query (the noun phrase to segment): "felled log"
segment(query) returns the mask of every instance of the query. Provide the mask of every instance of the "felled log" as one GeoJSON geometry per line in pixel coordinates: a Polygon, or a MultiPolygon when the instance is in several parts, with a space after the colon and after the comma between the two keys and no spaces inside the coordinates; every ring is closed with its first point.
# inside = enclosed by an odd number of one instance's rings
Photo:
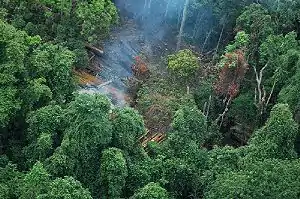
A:
{"type": "Polygon", "coordinates": [[[104,51],[95,47],[88,44],[85,44],[85,48],[90,51],[99,56],[103,55],[104,53],[104,51]]]}
{"type": "Polygon", "coordinates": [[[106,82],[105,82],[97,86],[97,88],[101,88],[110,84],[114,81],[111,80],[106,82]]]}

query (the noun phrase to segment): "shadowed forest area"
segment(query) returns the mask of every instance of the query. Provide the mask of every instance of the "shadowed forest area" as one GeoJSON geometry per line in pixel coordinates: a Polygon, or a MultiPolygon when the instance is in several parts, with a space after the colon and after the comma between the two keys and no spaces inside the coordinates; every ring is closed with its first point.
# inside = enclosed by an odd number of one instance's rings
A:
{"type": "Polygon", "coordinates": [[[300,0],[59,0],[0,0],[0,199],[7,199],[126,199],[217,199],[228,198],[247,199],[300,198],[300,21],[300,0]]]}

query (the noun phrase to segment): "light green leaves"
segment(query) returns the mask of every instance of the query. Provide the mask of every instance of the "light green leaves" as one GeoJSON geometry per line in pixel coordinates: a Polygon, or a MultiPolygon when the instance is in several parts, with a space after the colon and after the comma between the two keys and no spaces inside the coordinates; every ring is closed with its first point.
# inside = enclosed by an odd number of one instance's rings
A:
{"type": "Polygon", "coordinates": [[[168,192],[157,183],[155,183],[151,182],[136,192],[130,199],[169,199],[168,192]]]}
{"type": "Polygon", "coordinates": [[[186,78],[193,75],[199,67],[198,59],[197,58],[193,53],[191,50],[187,49],[183,50],[182,50],[175,54],[168,56],[168,69],[170,70],[176,75],[183,78],[186,78]]]}

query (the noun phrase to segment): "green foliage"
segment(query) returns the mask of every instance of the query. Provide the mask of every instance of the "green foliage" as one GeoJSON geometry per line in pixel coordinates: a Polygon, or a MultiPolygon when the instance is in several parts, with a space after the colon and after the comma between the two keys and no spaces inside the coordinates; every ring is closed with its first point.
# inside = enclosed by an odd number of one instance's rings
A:
{"type": "Polygon", "coordinates": [[[72,52],[65,48],[57,45],[47,44],[43,44],[33,51],[31,61],[30,59],[31,64],[29,72],[33,77],[45,77],[47,84],[50,88],[53,93],[53,99],[59,102],[63,102],[70,96],[74,89],[74,86],[72,74],[71,75],[75,56],[72,52]]]}
{"type": "Polygon", "coordinates": [[[46,133],[42,133],[36,140],[36,141],[25,148],[24,149],[25,154],[28,158],[28,165],[31,165],[38,160],[40,161],[44,161],[46,158],[50,156],[53,151],[53,140],[51,136],[51,134],[46,133]]]}
{"type": "Polygon", "coordinates": [[[73,80],[71,72],[74,61],[74,56],[72,52],[58,45],[46,44],[38,46],[41,38],[28,36],[24,31],[20,31],[8,24],[0,21],[1,30],[0,33],[0,51],[1,55],[0,62],[1,67],[0,72],[1,79],[0,84],[2,84],[0,98],[2,99],[0,109],[1,113],[0,120],[2,126],[5,126],[20,114],[24,117],[26,117],[27,112],[48,104],[53,99],[61,103],[69,99],[74,89],[73,84],[73,80]]]}
{"type": "Polygon", "coordinates": [[[128,152],[134,152],[135,148],[139,145],[138,140],[142,135],[146,132],[143,119],[142,118],[138,113],[138,112],[130,108],[124,108],[122,109],[118,109],[114,110],[113,115],[113,122],[112,120],[113,128],[113,140],[112,142],[114,146],[119,148],[128,152]]]}
{"type": "Polygon", "coordinates": [[[216,81],[214,80],[209,79],[204,82],[201,82],[201,83],[196,89],[194,92],[194,96],[195,104],[197,105],[198,109],[203,111],[204,114],[208,116],[207,120],[209,121],[212,120],[218,116],[218,100],[216,95],[214,91],[214,86],[212,82],[212,81],[216,81]]]}
{"type": "Polygon", "coordinates": [[[242,49],[246,48],[249,44],[250,41],[249,34],[245,33],[245,31],[239,31],[236,35],[234,39],[234,43],[230,45],[227,45],[225,51],[227,53],[233,52],[234,51],[238,49],[242,49]]]}
{"type": "Polygon", "coordinates": [[[54,134],[58,132],[57,131],[61,130],[63,121],[64,121],[63,109],[58,105],[49,105],[32,112],[28,115],[27,122],[29,126],[28,128],[28,132],[27,136],[29,141],[33,141],[33,140],[38,138],[41,133],[48,133],[52,135],[56,135],[54,134]]]}
{"type": "Polygon", "coordinates": [[[222,175],[219,175],[217,179],[206,194],[205,198],[213,199],[228,198],[269,198],[267,199],[276,198],[297,198],[300,192],[299,187],[299,160],[292,161],[271,159],[272,160],[267,160],[253,164],[247,164],[246,169],[236,172],[231,171],[222,175]]]}
{"type": "Polygon", "coordinates": [[[234,171],[238,169],[238,164],[241,157],[243,153],[242,149],[235,149],[232,147],[226,146],[222,148],[217,147],[212,150],[208,152],[208,166],[210,171],[209,172],[213,175],[215,175],[228,172],[229,171],[234,171]]]}
{"type": "Polygon", "coordinates": [[[138,159],[137,161],[130,161],[129,159],[127,163],[128,167],[128,177],[126,178],[126,182],[124,194],[125,196],[129,196],[133,195],[134,191],[135,191],[141,188],[155,178],[152,174],[152,167],[155,167],[154,161],[150,161],[152,160],[147,158],[142,160],[138,159]]]}
{"type": "Polygon", "coordinates": [[[282,85],[286,82],[286,79],[291,77],[295,71],[295,65],[299,61],[298,41],[296,40],[296,36],[295,32],[291,32],[285,35],[269,35],[267,39],[261,44],[260,49],[260,64],[264,64],[268,63],[268,68],[266,69],[265,76],[268,78],[273,79],[277,81],[282,85]]]}
{"type": "Polygon", "coordinates": [[[278,104],[273,107],[270,116],[264,127],[256,131],[249,142],[249,149],[246,159],[255,160],[261,160],[269,158],[285,159],[289,159],[296,158],[296,153],[294,147],[295,140],[298,133],[298,127],[297,123],[293,120],[293,116],[287,104],[278,104]]]}
{"type": "MultiPolygon", "coordinates": [[[[76,163],[78,166],[79,162],[76,156],[78,152],[78,149],[73,146],[77,143],[75,141],[73,142],[66,136],[65,135],[63,140],[61,144],[55,151],[52,156],[49,157],[45,162],[45,166],[50,173],[54,176],[62,177],[68,175],[79,175],[77,171],[75,169],[76,163]]],[[[78,170],[80,169],[82,168],[78,168],[78,170]]]]}
{"type": "Polygon", "coordinates": [[[295,0],[281,0],[274,3],[274,1],[269,0],[265,0],[261,2],[265,5],[264,6],[269,8],[273,13],[275,20],[276,25],[278,30],[284,32],[288,32],[297,28],[297,26],[295,22],[299,19],[299,11],[298,13],[300,6],[299,1],[295,0]]]}
{"type": "Polygon", "coordinates": [[[283,88],[280,92],[278,98],[279,102],[289,104],[290,107],[294,114],[295,114],[299,113],[300,109],[300,100],[299,102],[300,96],[300,73],[299,62],[297,65],[297,70],[295,74],[290,79],[283,88]]]}
{"type": "Polygon", "coordinates": [[[126,166],[126,161],[121,150],[116,148],[110,148],[103,151],[101,159],[101,166],[100,170],[101,182],[104,191],[103,196],[106,198],[116,199],[121,197],[122,192],[122,188],[123,188],[125,184],[125,180],[128,174],[127,165],[126,166]]]}
{"type": "Polygon", "coordinates": [[[25,156],[27,157],[27,161],[28,165],[33,165],[37,161],[43,161],[47,158],[53,153],[55,145],[54,143],[58,142],[61,135],[62,130],[64,121],[63,112],[62,108],[57,105],[50,105],[37,110],[38,111],[30,112],[27,122],[29,125],[27,135],[27,139],[29,144],[24,149],[25,156]]]}
{"type": "Polygon", "coordinates": [[[36,198],[41,194],[46,193],[51,182],[50,176],[44,168],[42,163],[38,162],[32,167],[32,168],[29,173],[26,174],[24,178],[24,182],[23,183],[22,182],[20,199],[29,199],[36,198]]]}
{"type": "Polygon", "coordinates": [[[66,118],[68,126],[65,130],[61,145],[55,151],[53,155],[46,160],[46,166],[52,175],[62,177],[68,175],[74,176],[89,188],[93,194],[99,189],[100,181],[98,177],[100,156],[101,150],[110,144],[112,137],[112,125],[109,117],[110,107],[111,105],[107,97],[100,95],[93,95],[83,94],[77,96],[68,106],[66,112],[66,118]]]}
{"type": "Polygon", "coordinates": [[[205,144],[206,148],[211,149],[209,148],[217,145],[218,146],[222,144],[222,142],[223,136],[221,130],[220,132],[220,127],[216,121],[214,121],[209,125],[208,129],[208,133],[207,137],[205,141],[205,144]]]}
{"type": "Polygon", "coordinates": [[[1,92],[0,96],[1,100],[0,107],[0,124],[2,127],[6,126],[11,119],[15,116],[17,111],[21,109],[22,102],[19,98],[18,94],[18,87],[14,86],[22,79],[18,79],[20,75],[18,75],[23,73],[25,68],[24,63],[24,59],[27,54],[29,46],[27,44],[27,39],[30,38],[25,32],[16,30],[14,27],[0,20],[0,52],[1,56],[0,61],[0,78],[1,92]]]}
{"type": "Polygon", "coordinates": [[[198,181],[202,180],[201,179],[199,174],[201,174],[194,166],[193,164],[190,164],[186,161],[182,159],[178,158],[173,158],[166,160],[164,163],[164,168],[165,172],[164,174],[164,178],[167,182],[165,186],[169,190],[178,198],[182,197],[184,198],[188,197],[191,193],[198,193],[201,188],[202,183],[198,181]]]}
{"type": "MultiPolygon", "coordinates": [[[[72,95],[75,86],[72,75],[72,68],[86,66],[88,62],[87,52],[84,46],[96,44],[108,35],[111,26],[118,21],[117,10],[112,0],[68,1],[46,0],[27,1],[5,0],[0,2],[0,153],[6,155],[0,156],[0,198],[8,199],[17,198],[57,199],[128,198],[134,199],[163,198],[295,198],[299,197],[299,161],[294,144],[300,132],[294,117],[299,123],[300,103],[300,56],[298,36],[299,32],[299,2],[295,0],[270,1],[263,0],[253,5],[253,0],[210,0],[192,2],[188,12],[190,23],[186,23],[186,36],[194,21],[198,20],[203,24],[201,20],[210,22],[209,26],[202,25],[204,31],[193,30],[198,37],[205,38],[205,30],[211,28],[206,43],[215,43],[214,38],[218,38],[217,52],[226,45],[220,65],[230,72],[223,72],[224,80],[215,84],[217,68],[212,66],[208,60],[199,58],[190,50],[182,50],[168,57],[167,67],[172,73],[166,77],[164,73],[145,80],[138,92],[136,108],[143,114],[145,120],[132,108],[114,108],[106,97],[99,95],[72,95]],[[143,150],[139,139],[146,131],[145,125],[150,135],[166,133],[165,141],[149,142],[143,150]],[[263,115],[259,115],[253,99],[258,97],[259,88],[264,96],[260,100],[267,105],[263,115]],[[235,135],[239,132],[247,138],[256,129],[246,147],[239,145],[221,147],[225,143],[247,141],[235,135]],[[234,97],[222,100],[215,92],[228,95],[228,88],[237,89],[240,93],[232,91],[234,97]],[[256,76],[251,70],[245,75],[248,66],[256,67],[256,76]],[[200,65],[201,60],[201,78],[196,78],[200,65]],[[203,14],[203,18],[194,20],[194,16],[203,14]],[[235,35],[234,42],[227,41],[235,35]],[[188,92],[184,81],[190,85],[188,92]],[[223,134],[231,140],[222,139],[223,134]],[[265,71],[258,71],[266,65],[265,71]],[[218,83],[226,85],[218,88],[218,83]],[[211,10],[215,16],[210,18],[211,10]],[[232,30],[236,21],[236,30],[232,30]]],[[[171,1],[167,0],[161,1],[151,2],[161,6],[171,1]]],[[[179,6],[175,4],[168,8],[181,12],[179,6]]]]}
{"type": "Polygon", "coordinates": [[[102,36],[106,36],[107,35],[111,25],[116,23],[118,19],[117,10],[114,4],[109,0],[110,1],[104,0],[96,0],[89,2],[83,1],[79,3],[76,11],[75,11],[77,16],[82,22],[82,27],[81,34],[90,41],[94,41],[102,35],[102,36]],[[100,33],[101,35],[98,34],[100,33]]]}
{"type": "Polygon", "coordinates": [[[172,71],[176,76],[183,78],[187,78],[193,75],[199,67],[198,59],[197,58],[191,50],[185,49],[186,50],[181,50],[175,54],[171,55],[168,56],[168,69],[172,71]]]}
{"type": "Polygon", "coordinates": [[[267,60],[275,60],[277,56],[278,57],[288,52],[289,50],[297,48],[298,42],[296,39],[296,35],[297,36],[295,32],[291,32],[285,35],[269,35],[266,39],[266,41],[260,46],[260,50],[261,62],[266,64],[267,60]]]}
{"type": "Polygon", "coordinates": [[[16,96],[17,92],[15,89],[11,88],[3,89],[1,87],[0,92],[0,125],[3,127],[5,127],[8,123],[10,121],[11,117],[15,115],[17,111],[21,109],[21,102],[16,99],[16,96]]]}
{"type": "MultiPolygon", "coordinates": [[[[199,145],[203,144],[206,137],[207,131],[207,127],[206,118],[200,110],[199,110],[195,107],[184,107],[176,112],[172,124],[173,130],[179,135],[183,142],[185,142],[191,140],[196,141],[199,145]]],[[[176,143],[179,144],[183,144],[181,143],[176,143]]]]}
{"type": "Polygon", "coordinates": [[[250,93],[240,94],[237,98],[236,97],[233,101],[230,109],[228,114],[229,114],[230,117],[233,117],[235,122],[239,124],[242,124],[248,127],[254,127],[255,125],[257,114],[257,108],[253,103],[253,98],[254,98],[250,93]]]}
{"type": "Polygon", "coordinates": [[[254,1],[248,0],[226,0],[218,1],[210,0],[206,0],[202,2],[204,2],[208,4],[209,5],[213,5],[212,8],[214,11],[214,15],[216,15],[218,20],[220,24],[228,26],[224,27],[229,29],[233,27],[235,23],[235,19],[239,16],[242,11],[244,7],[252,3],[254,1]]]}
{"type": "Polygon", "coordinates": [[[251,4],[250,6],[246,7],[243,13],[237,18],[236,23],[236,29],[238,30],[242,30],[249,34],[250,40],[250,51],[251,53],[255,53],[259,45],[268,35],[273,33],[274,31],[274,24],[271,16],[266,9],[259,4],[251,4]]]}
{"type": "Polygon", "coordinates": [[[4,161],[6,162],[2,165],[0,165],[0,196],[4,198],[19,198],[20,185],[22,182],[23,176],[24,178],[23,173],[22,173],[17,170],[17,166],[9,162],[4,161]]]}
{"type": "Polygon", "coordinates": [[[6,21],[4,20],[6,19],[8,12],[7,14],[7,10],[4,8],[0,8],[0,20],[6,21]]]}
{"type": "Polygon", "coordinates": [[[247,50],[249,43],[249,34],[247,34],[243,31],[241,31],[237,33],[235,37],[234,43],[232,44],[227,45],[225,50],[225,54],[221,56],[221,59],[218,64],[221,69],[225,69],[228,67],[230,69],[235,69],[238,67],[243,67],[243,63],[242,65],[241,60],[242,62],[241,58],[243,58],[244,54],[247,50]]]}
{"type": "Polygon", "coordinates": [[[168,131],[170,125],[173,117],[175,113],[182,105],[191,106],[196,106],[192,96],[187,94],[185,85],[181,84],[177,81],[170,78],[163,79],[162,77],[152,76],[141,86],[138,92],[138,99],[136,107],[140,114],[144,116],[145,125],[147,129],[151,132],[156,133],[160,133],[168,131]]]}
{"type": "Polygon", "coordinates": [[[89,191],[83,188],[80,182],[71,177],[57,178],[52,180],[49,175],[40,162],[37,162],[30,171],[30,172],[26,174],[24,178],[22,183],[20,183],[20,198],[25,199],[29,198],[46,199],[66,199],[70,198],[81,199],[92,199],[89,191]]]}
{"type": "Polygon", "coordinates": [[[34,2],[29,1],[25,2],[13,1],[6,1],[0,5],[8,12],[8,21],[18,28],[26,31],[31,35],[40,35],[44,41],[50,41],[64,46],[73,51],[76,56],[76,66],[81,67],[86,67],[88,63],[87,53],[84,47],[85,42],[92,42],[94,43],[107,36],[112,25],[116,24],[118,21],[117,9],[111,0],[100,0],[86,1],[82,0],[74,1],[39,0],[34,2]]]}
{"type": "Polygon", "coordinates": [[[162,149],[161,144],[158,143],[154,141],[151,141],[147,143],[147,152],[150,157],[156,157],[161,154],[162,154],[162,149]]]}
{"type": "Polygon", "coordinates": [[[42,194],[37,197],[37,199],[70,199],[68,198],[77,199],[92,199],[90,192],[86,189],[83,188],[80,182],[76,180],[72,177],[66,177],[62,178],[58,178],[52,181],[48,189],[46,194],[42,194]]]}
{"type": "Polygon", "coordinates": [[[5,199],[9,199],[9,189],[7,185],[1,183],[0,186],[0,198],[5,199]]]}
{"type": "Polygon", "coordinates": [[[77,141],[83,145],[81,146],[87,150],[91,147],[92,148],[100,146],[106,145],[111,142],[112,134],[112,128],[111,124],[109,120],[109,113],[111,104],[107,97],[102,95],[93,95],[83,94],[76,97],[74,101],[69,104],[68,109],[67,117],[70,124],[70,128],[66,130],[69,138],[77,141]]]}
{"type": "Polygon", "coordinates": [[[166,199],[171,198],[168,195],[167,191],[158,184],[156,183],[151,182],[144,187],[137,191],[131,198],[132,199],[166,199]]]}

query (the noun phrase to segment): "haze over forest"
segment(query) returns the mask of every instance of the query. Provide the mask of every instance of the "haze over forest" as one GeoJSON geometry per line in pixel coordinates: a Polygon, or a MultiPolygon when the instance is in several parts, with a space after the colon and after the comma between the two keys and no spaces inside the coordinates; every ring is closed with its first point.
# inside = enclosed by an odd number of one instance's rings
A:
{"type": "Polygon", "coordinates": [[[69,0],[0,0],[0,199],[183,199],[215,199],[230,198],[247,199],[300,198],[300,0],[69,0]]]}

